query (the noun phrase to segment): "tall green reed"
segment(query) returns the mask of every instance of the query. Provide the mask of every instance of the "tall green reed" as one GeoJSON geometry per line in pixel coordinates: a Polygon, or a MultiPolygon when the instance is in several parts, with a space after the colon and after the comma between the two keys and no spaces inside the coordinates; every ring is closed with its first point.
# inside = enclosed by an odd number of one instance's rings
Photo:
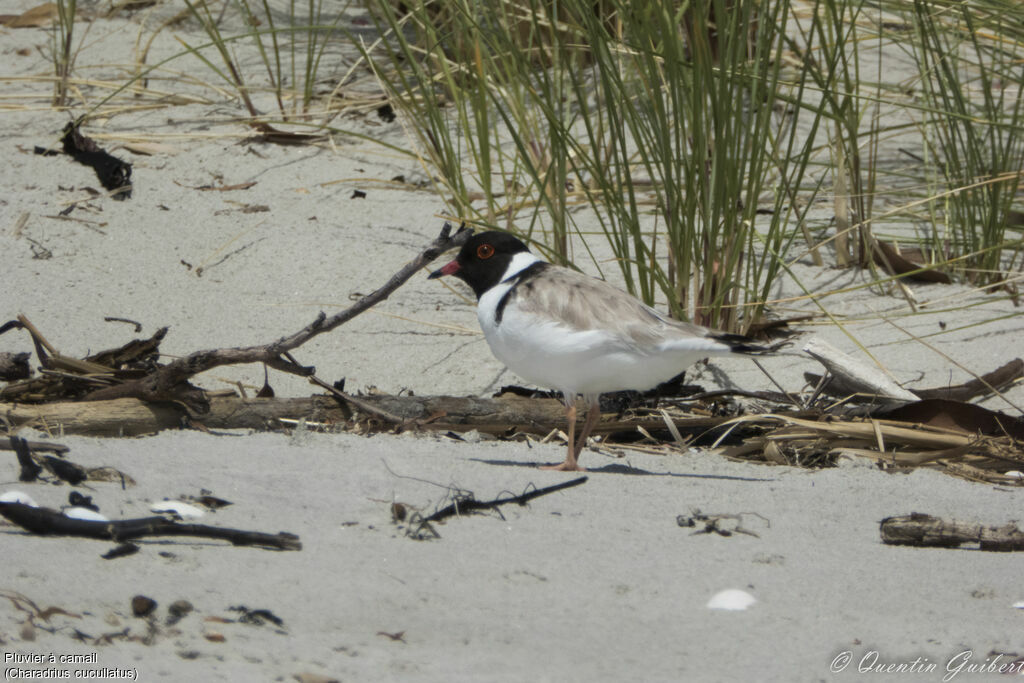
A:
{"type": "Polygon", "coordinates": [[[225,36],[221,26],[222,13],[215,14],[208,0],[185,0],[187,8],[208,36],[219,57],[218,61],[208,58],[201,50],[193,48],[192,53],[235,90],[252,117],[260,117],[260,109],[253,100],[253,94],[267,92],[272,94],[278,115],[285,121],[307,119],[315,97],[320,68],[327,46],[340,35],[338,25],[348,4],[330,10],[335,19],[328,21],[323,0],[307,0],[304,4],[290,0],[282,12],[275,10],[267,0],[232,0],[231,6],[251,29],[243,35],[256,46],[266,77],[265,84],[240,64],[230,45],[239,40],[239,36],[225,36]]]}
{"type": "Polygon", "coordinates": [[[378,4],[378,15],[393,38],[379,55],[367,53],[410,126],[443,181],[451,206],[485,222],[502,213],[528,236],[544,237],[549,254],[568,261],[567,236],[573,232],[590,248],[573,207],[582,202],[602,230],[628,289],[648,302],[666,296],[675,315],[733,329],[756,319],[779,268],[775,255],[784,251],[793,237],[792,224],[821,112],[805,106],[806,76],[786,84],[781,78],[783,39],[791,11],[788,3],[765,4],[751,0],[698,0],[681,6],[647,3],[566,1],[527,0],[497,4],[498,12],[456,3],[446,22],[438,22],[425,3],[411,3],[409,13],[400,18],[387,2],[378,4]],[[466,176],[478,179],[488,206],[474,208],[466,176]],[[498,204],[497,199],[529,194],[533,200],[498,204]]]}
{"type": "Polygon", "coordinates": [[[51,46],[56,77],[53,104],[57,107],[67,106],[69,99],[68,85],[75,59],[75,53],[73,47],[73,38],[77,9],[77,0],[58,0],[57,4],[56,29],[51,46]]]}
{"type": "Polygon", "coordinates": [[[1024,173],[1024,54],[1019,17],[1002,2],[961,3],[915,0],[912,13],[916,38],[913,44],[927,114],[923,126],[927,148],[946,191],[944,202],[933,211],[932,248],[946,260],[969,254],[959,261],[968,280],[983,285],[1003,281],[1008,270],[1020,270],[1024,264],[1024,243],[1018,234],[1014,239],[1007,234],[1007,226],[1024,173]]]}

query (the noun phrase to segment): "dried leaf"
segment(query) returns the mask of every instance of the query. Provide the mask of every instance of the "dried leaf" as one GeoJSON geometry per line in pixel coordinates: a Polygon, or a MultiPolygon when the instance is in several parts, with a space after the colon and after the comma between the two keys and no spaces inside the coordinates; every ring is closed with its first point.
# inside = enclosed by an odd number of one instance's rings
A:
{"type": "Polygon", "coordinates": [[[11,28],[45,27],[49,26],[58,13],[58,8],[55,3],[49,2],[35,7],[28,10],[19,15],[3,15],[0,19],[0,24],[5,24],[11,28]]]}
{"type": "Polygon", "coordinates": [[[926,399],[876,413],[893,421],[908,422],[953,430],[958,430],[971,434],[979,433],[990,436],[1010,436],[1018,440],[1024,440],[1024,420],[973,404],[943,399],[926,399]]]}

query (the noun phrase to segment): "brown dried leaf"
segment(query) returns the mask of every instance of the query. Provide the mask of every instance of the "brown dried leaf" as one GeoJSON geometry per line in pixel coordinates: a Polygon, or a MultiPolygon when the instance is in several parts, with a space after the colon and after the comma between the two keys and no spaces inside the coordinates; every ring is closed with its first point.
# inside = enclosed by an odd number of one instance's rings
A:
{"type": "Polygon", "coordinates": [[[11,28],[45,27],[50,25],[54,18],[57,16],[58,8],[55,3],[49,2],[37,6],[26,11],[19,15],[3,15],[0,19],[0,23],[5,24],[11,28]]]}

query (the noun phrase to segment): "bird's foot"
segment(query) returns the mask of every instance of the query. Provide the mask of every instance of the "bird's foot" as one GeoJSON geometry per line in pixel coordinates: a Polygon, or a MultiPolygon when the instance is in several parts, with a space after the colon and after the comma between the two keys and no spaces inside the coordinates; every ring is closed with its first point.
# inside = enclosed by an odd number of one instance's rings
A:
{"type": "Polygon", "coordinates": [[[578,463],[566,461],[557,465],[543,465],[539,466],[539,469],[553,471],[573,471],[584,472],[588,470],[578,465],[578,463]]]}

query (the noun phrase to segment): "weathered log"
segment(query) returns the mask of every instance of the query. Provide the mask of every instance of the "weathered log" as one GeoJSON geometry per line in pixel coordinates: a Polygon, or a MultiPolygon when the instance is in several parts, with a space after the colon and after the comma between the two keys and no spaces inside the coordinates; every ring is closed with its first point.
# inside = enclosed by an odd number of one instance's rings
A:
{"type": "Polygon", "coordinates": [[[979,549],[990,551],[1024,551],[1024,533],[1015,524],[1009,523],[1000,527],[996,527],[945,519],[921,513],[913,513],[910,515],[891,517],[882,520],[880,527],[881,536],[884,543],[925,547],[958,547],[964,544],[978,544],[979,549]]]}
{"type": "MultiPolygon", "coordinates": [[[[331,397],[320,395],[300,398],[262,398],[210,397],[210,411],[197,418],[189,418],[183,408],[172,403],[151,403],[129,398],[95,401],[36,404],[0,404],[0,415],[13,427],[29,427],[53,434],[78,434],[94,436],[132,436],[185,427],[194,421],[211,430],[236,428],[264,430],[295,426],[280,420],[305,420],[312,423],[346,423],[354,412],[331,397]]],[[[360,402],[367,403],[400,421],[390,425],[399,428],[463,432],[473,430],[493,434],[506,434],[514,430],[541,435],[565,427],[565,409],[560,399],[506,395],[499,398],[371,395],[359,397],[360,402]]],[[[605,434],[642,427],[649,431],[665,429],[664,417],[658,415],[653,417],[601,420],[594,433],[605,434]]],[[[672,420],[679,430],[702,431],[727,421],[728,417],[692,417],[672,420]]],[[[359,413],[358,417],[381,422],[380,416],[359,413]]]]}

